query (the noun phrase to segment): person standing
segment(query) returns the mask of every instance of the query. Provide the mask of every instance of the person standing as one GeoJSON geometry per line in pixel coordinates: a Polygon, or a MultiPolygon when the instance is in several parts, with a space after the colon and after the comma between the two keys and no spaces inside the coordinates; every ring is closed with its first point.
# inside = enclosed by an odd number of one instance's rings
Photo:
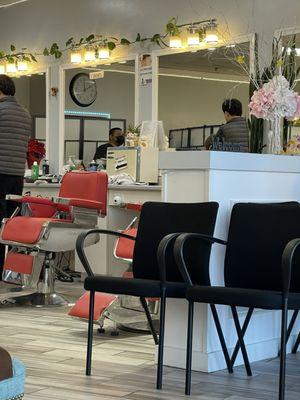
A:
{"type": "MultiPolygon", "coordinates": [[[[4,218],[10,216],[13,211],[14,206],[5,200],[7,194],[22,195],[26,159],[28,142],[31,132],[32,121],[30,115],[17,101],[14,96],[16,91],[14,83],[12,79],[6,75],[1,74],[0,77],[0,222],[4,218]]],[[[5,246],[0,244],[0,280],[2,280],[3,267],[5,256],[5,246]]]]}

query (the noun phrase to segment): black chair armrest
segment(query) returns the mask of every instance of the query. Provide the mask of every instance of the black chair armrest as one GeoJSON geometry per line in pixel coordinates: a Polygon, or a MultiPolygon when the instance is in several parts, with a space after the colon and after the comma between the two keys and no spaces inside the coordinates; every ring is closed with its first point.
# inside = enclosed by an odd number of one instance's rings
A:
{"type": "Polygon", "coordinates": [[[294,259],[294,255],[296,250],[300,244],[300,238],[296,238],[287,243],[283,252],[282,257],[282,270],[283,292],[283,296],[286,301],[287,301],[289,293],[290,288],[291,276],[294,259]]]}
{"type": "Polygon", "coordinates": [[[94,274],[87,259],[84,249],[84,244],[85,240],[89,235],[98,233],[99,234],[103,234],[107,235],[120,237],[131,240],[136,240],[136,238],[130,235],[125,234],[121,232],[99,229],[93,229],[86,232],[82,232],[78,237],[76,241],[76,251],[81,262],[88,276],[94,276],[94,274]]]}
{"type": "Polygon", "coordinates": [[[180,233],[173,233],[166,235],[160,242],[157,251],[157,260],[158,262],[160,279],[163,286],[166,282],[166,252],[172,240],[173,240],[180,235],[182,234],[180,233]]]}
{"type": "Polygon", "coordinates": [[[212,236],[204,234],[190,233],[183,233],[178,236],[175,242],[174,249],[174,256],[175,260],[184,280],[188,286],[192,286],[193,284],[190,276],[188,272],[184,258],[183,251],[185,243],[189,240],[194,239],[201,240],[213,244],[215,243],[227,246],[227,242],[221,239],[216,238],[212,236]]]}

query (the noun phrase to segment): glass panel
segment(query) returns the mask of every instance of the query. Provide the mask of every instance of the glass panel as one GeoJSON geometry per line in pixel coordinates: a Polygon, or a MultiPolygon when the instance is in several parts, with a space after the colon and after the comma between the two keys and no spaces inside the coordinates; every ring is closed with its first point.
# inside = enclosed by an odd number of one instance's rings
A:
{"type": "MultiPolygon", "coordinates": [[[[191,132],[191,146],[202,146],[204,145],[203,140],[203,129],[193,129],[191,132]]],[[[205,130],[207,136],[209,136],[210,129],[209,128],[205,130]]]]}
{"type": "Polygon", "coordinates": [[[125,124],[124,121],[111,121],[111,127],[114,128],[119,128],[123,130],[123,132],[125,128],[125,124]]]}
{"type": "Polygon", "coordinates": [[[182,131],[174,131],[176,132],[171,132],[170,139],[170,147],[172,148],[176,148],[181,147],[181,141],[182,131]]]}
{"type": "Polygon", "coordinates": [[[84,142],[83,159],[84,164],[87,166],[92,161],[95,154],[96,148],[97,147],[95,142],[84,142]]]}
{"type": "Polygon", "coordinates": [[[79,140],[80,126],[80,120],[78,119],[67,119],[66,117],[65,122],[65,140],[79,140]]]}
{"type": "Polygon", "coordinates": [[[183,130],[182,146],[183,147],[187,147],[188,145],[188,130],[183,130]]]}
{"type": "Polygon", "coordinates": [[[65,142],[65,161],[66,163],[69,158],[69,156],[73,156],[78,159],[79,157],[79,142],[65,142]]]}
{"type": "Polygon", "coordinates": [[[106,142],[108,141],[109,129],[109,121],[98,120],[94,119],[92,120],[86,119],[84,122],[84,139],[87,140],[103,141],[106,142]]]}
{"type": "Polygon", "coordinates": [[[41,140],[46,140],[46,118],[44,117],[40,117],[42,118],[35,118],[35,135],[36,139],[41,140]]]}

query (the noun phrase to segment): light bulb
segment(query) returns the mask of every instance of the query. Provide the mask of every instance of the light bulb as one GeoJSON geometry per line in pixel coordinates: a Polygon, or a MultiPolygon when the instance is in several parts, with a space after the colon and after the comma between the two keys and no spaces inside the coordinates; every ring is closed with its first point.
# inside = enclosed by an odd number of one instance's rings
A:
{"type": "Polygon", "coordinates": [[[8,63],[6,67],[6,72],[9,73],[13,73],[17,72],[17,68],[15,63],[8,63]]]}
{"type": "Polygon", "coordinates": [[[215,22],[213,21],[211,21],[206,27],[205,42],[208,44],[213,44],[218,43],[218,36],[216,30],[217,26],[215,22]]]}
{"type": "Polygon", "coordinates": [[[25,61],[20,61],[17,63],[17,67],[18,71],[27,71],[28,69],[28,63],[25,61]]]}
{"type": "Polygon", "coordinates": [[[86,48],[84,55],[84,61],[88,62],[89,61],[94,61],[96,58],[95,54],[95,50],[92,48],[86,48]]]}
{"type": "Polygon", "coordinates": [[[181,36],[170,36],[169,40],[169,44],[170,48],[181,48],[182,46],[182,41],[180,37],[181,36]]]}
{"type": "Polygon", "coordinates": [[[80,51],[81,50],[75,50],[71,52],[71,63],[78,64],[76,63],[81,63],[82,61],[82,55],[80,51]]]}
{"type": "Polygon", "coordinates": [[[110,57],[110,52],[108,46],[104,45],[102,46],[100,46],[98,50],[98,58],[102,60],[108,60],[110,57]]]}
{"type": "Polygon", "coordinates": [[[5,74],[5,65],[4,64],[0,64],[0,74],[5,74]]]}
{"type": "Polygon", "coordinates": [[[200,42],[199,32],[197,32],[196,28],[192,26],[188,28],[188,32],[187,41],[188,46],[197,46],[201,43],[200,42]]]}

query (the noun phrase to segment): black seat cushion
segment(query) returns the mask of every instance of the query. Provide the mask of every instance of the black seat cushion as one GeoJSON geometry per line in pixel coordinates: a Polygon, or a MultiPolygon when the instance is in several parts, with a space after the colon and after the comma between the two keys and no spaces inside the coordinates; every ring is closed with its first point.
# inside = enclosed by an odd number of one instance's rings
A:
{"type": "MultiPolygon", "coordinates": [[[[141,297],[161,297],[161,285],[160,281],[144,279],[134,279],[117,277],[101,276],[89,277],[85,278],[84,286],[85,290],[109,293],[129,295],[141,297]]],[[[167,289],[166,293],[167,297],[181,298],[185,298],[186,292],[186,285],[181,282],[167,282],[167,289]]]]}
{"type": "MultiPolygon", "coordinates": [[[[265,309],[271,309],[278,310],[282,308],[282,292],[278,291],[272,291],[249,289],[237,288],[221,287],[215,286],[211,287],[203,286],[194,286],[187,290],[186,296],[188,300],[196,302],[211,304],[219,304],[232,306],[251,307],[265,309]]],[[[290,293],[288,309],[300,309],[300,293],[290,293]]]]}

